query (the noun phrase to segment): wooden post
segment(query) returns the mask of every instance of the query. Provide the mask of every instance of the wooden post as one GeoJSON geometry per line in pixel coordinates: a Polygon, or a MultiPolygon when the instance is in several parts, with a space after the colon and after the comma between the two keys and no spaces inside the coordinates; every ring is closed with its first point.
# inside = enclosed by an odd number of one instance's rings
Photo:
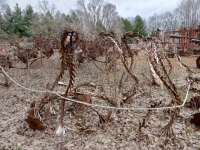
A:
{"type": "Polygon", "coordinates": [[[26,66],[28,70],[28,75],[30,75],[30,72],[29,59],[28,60],[29,56],[28,58],[29,54],[28,52],[26,55],[27,58],[25,59],[27,59],[26,66]]]}
{"type": "Polygon", "coordinates": [[[42,53],[42,49],[40,49],[39,53],[40,51],[39,58],[40,56],[41,67],[43,67],[43,66],[42,53]]]}

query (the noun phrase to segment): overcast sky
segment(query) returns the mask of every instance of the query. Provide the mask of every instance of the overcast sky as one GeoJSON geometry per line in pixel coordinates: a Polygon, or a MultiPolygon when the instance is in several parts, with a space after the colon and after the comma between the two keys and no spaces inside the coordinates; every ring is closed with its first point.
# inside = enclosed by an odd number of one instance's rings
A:
{"type": "MultiPolygon", "coordinates": [[[[173,11],[177,6],[179,0],[106,0],[104,1],[108,1],[112,4],[116,5],[118,14],[124,18],[131,17],[136,17],[134,16],[139,15],[143,18],[147,18],[146,19],[156,13],[159,14],[168,11],[173,11]]],[[[50,5],[51,4],[53,3],[57,6],[55,7],[61,11],[61,12],[68,13],[69,9],[71,9],[75,8],[76,4],[76,0],[49,0],[50,5]]],[[[12,10],[17,2],[22,9],[28,4],[31,4],[36,10],[36,7],[38,0],[7,0],[12,10]]]]}

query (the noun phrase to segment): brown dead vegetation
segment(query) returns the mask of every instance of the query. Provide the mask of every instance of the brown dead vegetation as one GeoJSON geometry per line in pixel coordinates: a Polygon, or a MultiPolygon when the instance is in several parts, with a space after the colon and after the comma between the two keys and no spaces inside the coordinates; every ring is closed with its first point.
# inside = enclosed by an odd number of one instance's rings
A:
{"type": "MultiPolygon", "coordinates": [[[[54,56],[50,40],[40,37],[37,44],[38,48],[34,48],[38,54],[40,52],[45,56],[52,60],[54,57],[58,60],[56,65],[58,66],[54,71],[59,67],[60,71],[53,72],[48,65],[44,70],[50,69],[51,79],[48,79],[48,85],[46,90],[53,91],[57,90],[59,95],[47,92],[34,98],[34,102],[27,112],[27,116],[25,120],[31,129],[38,130],[48,130],[54,125],[53,129],[58,134],[65,134],[69,125],[70,130],[79,134],[91,134],[95,132],[100,128],[104,130],[109,130],[119,118],[121,110],[107,110],[93,107],[90,105],[103,105],[115,108],[130,107],[139,107],[142,102],[146,104],[141,107],[151,108],[181,105],[187,90],[186,85],[191,83],[191,91],[197,97],[190,97],[191,101],[185,105],[196,111],[199,109],[198,100],[198,92],[199,88],[198,77],[195,77],[197,70],[194,66],[196,64],[183,63],[175,53],[175,59],[169,59],[159,46],[160,50],[157,50],[157,46],[155,42],[156,37],[153,39],[145,39],[136,33],[125,33],[120,41],[118,37],[113,33],[102,33],[96,37],[85,37],[79,34],[75,31],[71,29],[66,29],[61,32],[61,36],[59,48],[59,56],[54,56]],[[138,49],[131,48],[125,38],[137,38],[141,42],[138,49]],[[81,112],[88,113],[88,119],[78,114],[81,112]],[[173,81],[178,80],[181,76],[182,87],[173,81]],[[75,67],[75,62],[79,62],[79,67],[75,67]],[[59,81],[65,81],[65,84],[60,85],[59,81]],[[82,102],[84,103],[75,103],[72,101],[82,102]],[[180,77],[180,71],[184,72],[180,77]],[[160,92],[165,96],[159,96],[160,92]],[[71,119],[72,124],[68,123],[71,119]],[[58,119],[53,118],[55,115],[58,119]]],[[[165,126],[164,124],[157,133],[160,133],[171,138],[176,136],[173,126],[177,123],[181,113],[182,108],[175,108],[167,111],[168,119],[162,119],[163,123],[168,122],[165,126]]],[[[152,117],[153,111],[147,109],[147,114],[139,117],[135,123],[138,125],[136,132],[140,141],[146,142],[151,141],[150,137],[147,131],[149,124],[148,119],[152,117]]],[[[19,59],[19,51],[23,51],[24,54],[29,54],[30,51],[17,45],[12,43],[17,49],[19,59]]],[[[198,126],[198,112],[190,122],[198,126]]],[[[47,59],[43,60],[44,67],[49,63],[47,59]]],[[[121,132],[118,138],[124,137],[125,132],[121,132]]],[[[33,57],[23,57],[27,62],[33,57]]],[[[34,72],[30,68],[30,75],[34,72]]]]}

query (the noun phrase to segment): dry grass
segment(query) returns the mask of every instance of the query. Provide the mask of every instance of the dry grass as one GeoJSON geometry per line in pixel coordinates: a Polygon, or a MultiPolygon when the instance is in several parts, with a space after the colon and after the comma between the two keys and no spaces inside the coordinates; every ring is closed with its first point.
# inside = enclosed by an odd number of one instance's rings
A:
{"type": "MultiPolygon", "coordinates": [[[[55,133],[57,116],[50,114],[48,110],[48,104],[41,113],[46,130],[42,131],[34,131],[30,129],[24,120],[27,112],[32,102],[40,97],[41,93],[34,92],[26,90],[11,82],[9,87],[5,87],[1,86],[0,100],[1,104],[0,109],[0,116],[1,120],[0,125],[0,149],[51,149],[114,149],[142,149],[198,149],[200,146],[199,141],[200,137],[200,133],[189,121],[191,115],[195,112],[187,108],[182,108],[177,120],[173,126],[176,137],[170,138],[160,136],[160,129],[169,122],[170,116],[167,111],[152,111],[147,115],[148,111],[114,111],[111,121],[107,125],[106,130],[102,130],[99,126],[99,121],[98,114],[91,108],[87,106],[85,110],[80,110],[74,106],[72,102],[67,102],[64,121],[65,127],[70,129],[64,136],[57,136],[55,133]],[[90,133],[78,132],[75,123],[78,121],[82,126],[90,128],[90,133]],[[145,125],[142,129],[142,135],[139,131],[139,120],[141,123],[144,116],[146,119],[145,125]],[[73,107],[73,112],[69,110],[73,107]]],[[[123,78],[122,89],[122,93],[119,92],[118,86],[124,69],[120,61],[118,61],[110,71],[106,71],[104,63],[95,62],[96,66],[91,62],[87,62],[81,65],[76,71],[75,86],[84,83],[92,82],[98,87],[95,89],[87,86],[79,88],[78,92],[89,94],[102,94],[115,101],[119,102],[123,97],[123,93],[131,89],[135,83],[131,77],[126,75],[127,79],[123,78]]],[[[132,72],[140,81],[139,92],[142,93],[139,97],[133,99],[122,107],[149,107],[153,104],[162,102],[160,106],[165,106],[169,104],[171,100],[169,95],[166,89],[161,90],[159,86],[152,86],[150,82],[143,74],[152,79],[149,71],[145,55],[141,53],[139,57],[135,57],[134,66],[132,72]]],[[[43,60],[44,66],[41,66],[39,59],[30,69],[30,75],[27,70],[11,69],[7,72],[15,81],[28,88],[39,90],[46,90],[47,85],[53,83],[59,73],[60,66],[59,55],[56,54],[50,58],[43,60]]],[[[187,72],[185,68],[180,66],[177,60],[171,59],[173,69],[170,76],[181,92],[182,99],[185,95],[186,87],[185,87],[187,72]]],[[[196,69],[195,57],[182,57],[182,61],[192,69],[197,76],[200,71],[196,69]]],[[[112,106],[109,102],[96,97],[92,97],[92,103],[101,105],[112,106]]],[[[102,116],[106,116],[109,110],[99,108],[95,108],[102,116]]],[[[54,90],[62,93],[66,88],[62,86],[57,86],[54,90]]],[[[66,73],[61,81],[66,83],[70,76],[66,73]]],[[[188,100],[196,94],[190,92],[188,100]]],[[[23,64],[17,63],[16,66],[23,66],[23,64]]],[[[2,76],[0,76],[1,81],[3,82],[2,76]]]]}

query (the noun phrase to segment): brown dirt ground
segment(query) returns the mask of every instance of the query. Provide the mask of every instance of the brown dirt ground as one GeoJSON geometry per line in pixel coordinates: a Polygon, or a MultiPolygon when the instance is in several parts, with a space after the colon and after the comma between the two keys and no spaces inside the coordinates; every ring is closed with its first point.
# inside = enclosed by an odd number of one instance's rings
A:
{"type": "MultiPolygon", "coordinates": [[[[142,132],[139,132],[139,123],[147,113],[147,110],[140,111],[132,110],[122,110],[118,111],[114,110],[111,119],[104,130],[101,127],[97,114],[89,107],[81,111],[74,106],[72,102],[66,102],[66,112],[64,120],[65,128],[69,128],[64,135],[56,135],[55,130],[57,125],[56,122],[57,116],[49,113],[47,108],[41,114],[45,127],[45,131],[31,130],[25,121],[26,113],[29,108],[32,101],[38,99],[41,93],[25,90],[13,82],[10,82],[10,87],[0,86],[0,149],[5,150],[67,150],[134,150],[160,150],[173,150],[177,149],[182,150],[200,150],[200,130],[189,122],[191,115],[196,112],[188,108],[182,107],[179,115],[173,126],[175,137],[166,137],[160,134],[162,128],[169,122],[170,116],[167,110],[152,111],[146,119],[145,127],[142,128],[142,132]],[[74,124],[77,121],[74,116],[74,113],[78,116],[78,121],[83,125],[88,127],[92,130],[88,133],[83,132],[79,132],[74,124]],[[68,110],[73,107],[74,112],[68,110]]],[[[30,74],[27,73],[27,70],[15,69],[8,70],[8,74],[18,83],[25,87],[38,90],[45,90],[46,84],[48,83],[52,84],[59,72],[59,56],[54,55],[51,59],[44,60],[44,66],[40,67],[40,62],[36,62],[30,69],[30,74]]],[[[170,99],[169,95],[165,89],[161,89],[157,86],[150,87],[148,81],[143,78],[142,73],[149,75],[148,71],[145,67],[145,60],[136,57],[135,62],[134,74],[141,80],[140,90],[143,94],[133,99],[123,107],[148,107],[155,102],[162,102],[161,106],[165,106],[170,103],[170,99]]],[[[95,66],[92,62],[88,62],[76,70],[76,85],[86,82],[92,82],[98,85],[103,85],[106,90],[105,94],[111,97],[120,97],[120,94],[113,94],[115,78],[119,81],[122,73],[120,65],[116,66],[116,72],[114,76],[112,72],[108,74],[95,70],[95,66]]],[[[186,69],[179,66],[176,59],[171,59],[173,66],[173,71],[171,75],[172,79],[180,90],[183,99],[187,88],[185,85],[185,78],[187,75],[186,69]]],[[[182,61],[187,65],[198,75],[200,71],[196,69],[195,61],[197,57],[182,57],[182,61]]],[[[108,102],[92,97],[92,103],[102,105],[112,106],[108,102]]],[[[134,82],[129,77],[126,82],[124,80],[123,91],[130,87],[130,84],[134,82]]],[[[95,108],[101,115],[106,116],[109,110],[100,108],[95,108]]],[[[80,89],[81,92],[93,91],[93,93],[98,92],[98,89],[92,90],[88,87],[80,89]]],[[[65,87],[57,87],[55,91],[63,91],[65,87]]],[[[188,99],[198,94],[190,92],[188,99]]],[[[68,78],[67,72],[62,81],[66,82],[68,78]]],[[[0,74],[0,81],[4,82],[4,77],[0,74]]],[[[16,62],[15,66],[22,66],[24,65],[16,62]]],[[[100,63],[99,67],[104,66],[100,63]]]]}

